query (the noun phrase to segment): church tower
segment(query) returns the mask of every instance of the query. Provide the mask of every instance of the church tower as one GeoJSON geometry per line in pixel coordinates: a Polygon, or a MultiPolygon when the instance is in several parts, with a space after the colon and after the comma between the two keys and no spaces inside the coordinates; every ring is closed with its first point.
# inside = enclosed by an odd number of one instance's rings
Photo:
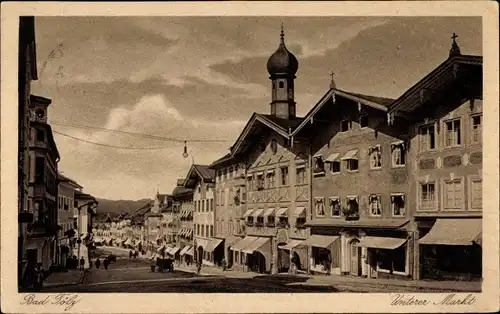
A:
{"type": "Polygon", "coordinates": [[[296,104],[294,100],[294,81],[298,68],[298,62],[296,58],[286,47],[284,41],[284,37],[283,24],[281,30],[279,47],[271,56],[268,60],[267,64],[267,68],[272,84],[271,115],[274,116],[285,119],[292,119],[296,117],[296,104]]]}

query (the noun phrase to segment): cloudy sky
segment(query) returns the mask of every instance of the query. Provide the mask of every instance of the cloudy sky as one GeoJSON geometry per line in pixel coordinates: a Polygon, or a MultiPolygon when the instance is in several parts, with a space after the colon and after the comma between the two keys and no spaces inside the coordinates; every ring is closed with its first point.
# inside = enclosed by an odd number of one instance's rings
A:
{"type": "Polygon", "coordinates": [[[171,193],[177,177],[183,177],[191,163],[208,164],[226,153],[253,112],[269,113],[270,83],[266,69],[267,58],[277,49],[281,22],[285,23],[285,44],[299,59],[296,87],[297,112],[303,116],[329,88],[329,72],[334,71],[338,88],[354,92],[396,98],[448,57],[452,32],[459,34],[458,42],[463,54],[482,54],[481,18],[321,17],[316,18],[240,17],[117,17],[105,18],[73,17],[69,18],[41,17],[36,20],[37,49],[39,80],[33,84],[33,93],[53,100],[48,115],[55,131],[88,141],[114,146],[145,149],[120,149],[96,145],[55,134],[57,145],[62,157],[59,166],[61,171],[79,182],[86,191],[96,196],[114,199],[152,198],[159,185],[161,193],[171,193]],[[141,137],[95,129],[65,126],[60,123],[149,134],[188,142],[189,159],[182,158],[183,143],[141,137]],[[208,143],[203,140],[220,140],[208,143]]]}

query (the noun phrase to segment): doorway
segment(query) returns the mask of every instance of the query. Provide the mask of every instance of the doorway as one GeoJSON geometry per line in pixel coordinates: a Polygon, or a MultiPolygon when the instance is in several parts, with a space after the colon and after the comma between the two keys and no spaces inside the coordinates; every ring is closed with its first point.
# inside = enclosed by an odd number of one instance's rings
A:
{"type": "Polygon", "coordinates": [[[349,255],[350,275],[355,276],[360,276],[361,274],[361,248],[356,245],[360,242],[358,239],[354,239],[349,242],[349,250],[350,254],[349,255]]]}
{"type": "Polygon", "coordinates": [[[198,246],[197,253],[198,251],[197,258],[197,262],[201,264],[203,261],[203,257],[204,251],[202,246],[198,246]]]}
{"type": "Polygon", "coordinates": [[[229,247],[227,249],[227,255],[226,253],[227,259],[227,267],[230,268],[232,267],[233,263],[233,258],[232,249],[233,248],[229,247]]]}

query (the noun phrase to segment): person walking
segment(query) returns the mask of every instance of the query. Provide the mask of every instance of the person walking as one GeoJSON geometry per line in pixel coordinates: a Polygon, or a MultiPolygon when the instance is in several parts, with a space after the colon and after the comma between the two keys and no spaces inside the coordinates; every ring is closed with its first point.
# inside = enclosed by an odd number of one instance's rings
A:
{"type": "Polygon", "coordinates": [[[36,291],[40,291],[43,287],[44,274],[44,270],[42,265],[41,263],[37,263],[37,265],[35,269],[35,281],[34,286],[36,291]]]}
{"type": "Polygon", "coordinates": [[[79,267],[80,265],[80,270],[83,270],[84,268],[84,266],[85,262],[83,257],[81,257],[80,260],[79,267]]]}
{"type": "Polygon", "coordinates": [[[221,263],[222,265],[223,271],[226,271],[227,267],[227,264],[225,258],[223,258],[221,263]]]}
{"type": "Polygon", "coordinates": [[[103,263],[105,270],[109,269],[108,268],[109,262],[107,258],[106,258],[103,263]]]}
{"type": "Polygon", "coordinates": [[[95,263],[96,268],[99,269],[101,263],[98,257],[95,263]]]}
{"type": "Polygon", "coordinates": [[[199,275],[201,271],[201,262],[198,261],[197,264],[197,274],[199,275]]]}

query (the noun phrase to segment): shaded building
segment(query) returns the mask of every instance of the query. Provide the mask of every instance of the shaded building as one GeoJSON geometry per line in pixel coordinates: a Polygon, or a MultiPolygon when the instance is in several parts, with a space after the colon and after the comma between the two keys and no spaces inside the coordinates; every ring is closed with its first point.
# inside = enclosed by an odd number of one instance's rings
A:
{"type": "Polygon", "coordinates": [[[483,104],[482,99],[482,56],[461,55],[454,34],[449,56],[447,59],[394,101],[389,110],[389,122],[399,119],[405,119],[410,126],[410,139],[408,144],[409,196],[407,206],[415,221],[415,232],[419,241],[414,253],[415,267],[415,278],[480,280],[482,272],[482,145],[483,104]]]}
{"type": "Polygon", "coordinates": [[[79,191],[75,191],[74,213],[76,234],[76,242],[72,253],[79,259],[83,257],[85,262],[84,267],[89,268],[89,249],[92,245],[93,239],[92,228],[93,230],[93,218],[95,217],[98,204],[97,200],[92,195],[79,191]]]}

